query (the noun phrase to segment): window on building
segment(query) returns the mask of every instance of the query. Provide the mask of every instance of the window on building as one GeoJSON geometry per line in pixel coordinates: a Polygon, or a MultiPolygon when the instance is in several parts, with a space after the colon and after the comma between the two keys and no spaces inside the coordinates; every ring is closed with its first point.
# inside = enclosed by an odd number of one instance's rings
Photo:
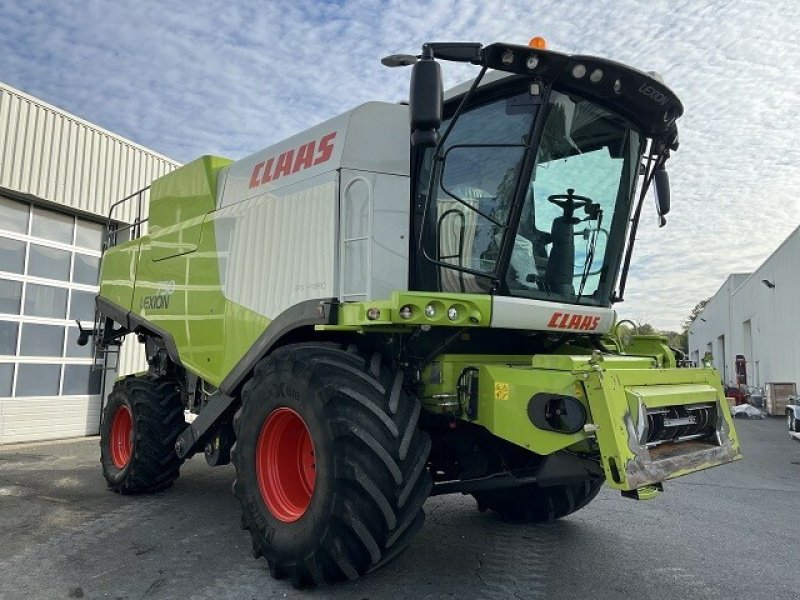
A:
{"type": "Polygon", "coordinates": [[[30,397],[72,395],[94,395],[100,392],[101,372],[92,371],[92,346],[77,346],[78,329],[73,320],[93,321],[101,250],[105,228],[103,224],[25,202],[0,197],[0,397],[30,397]]]}
{"type": "Polygon", "coordinates": [[[21,275],[24,271],[26,243],[23,241],[0,236],[0,270],[21,275]]]}
{"type": "Polygon", "coordinates": [[[4,197],[0,197],[0,221],[3,225],[3,228],[7,231],[24,234],[28,232],[29,209],[29,205],[25,203],[21,203],[4,197]]]}

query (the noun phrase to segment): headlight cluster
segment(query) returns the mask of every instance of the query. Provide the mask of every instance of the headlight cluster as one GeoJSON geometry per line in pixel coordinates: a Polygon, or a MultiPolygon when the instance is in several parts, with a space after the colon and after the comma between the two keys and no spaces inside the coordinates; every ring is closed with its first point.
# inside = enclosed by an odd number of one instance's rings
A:
{"type": "MultiPolygon", "coordinates": [[[[571,71],[573,78],[577,79],[581,79],[587,74],[588,68],[584,65],[580,63],[574,65],[571,71]]],[[[591,83],[596,84],[602,81],[605,75],[602,69],[598,68],[594,68],[589,74],[588,78],[591,83]]],[[[620,94],[622,91],[622,80],[618,78],[614,81],[613,90],[616,94],[620,94]]]]}
{"type": "Polygon", "coordinates": [[[433,300],[423,307],[412,304],[405,304],[398,310],[398,314],[401,320],[408,321],[421,321],[426,324],[440,322],[449,322],[455,324],[479,324],[481,321],[481,314],[477,308],[470,308],[461,303],[456,303],[450,304],[437,300],[433,300]]]}

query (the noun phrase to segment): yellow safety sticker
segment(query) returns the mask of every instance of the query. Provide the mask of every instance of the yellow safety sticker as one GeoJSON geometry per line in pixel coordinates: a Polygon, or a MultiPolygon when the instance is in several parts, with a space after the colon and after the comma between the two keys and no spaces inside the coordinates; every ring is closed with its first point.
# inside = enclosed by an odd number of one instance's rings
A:
{"type": "Polygon", "coordinates": [[[510,389],[509,383],[495,382],[494,391],[494,396],[496,400],[508,400],[509,396],[509,387],[510,389]]]}

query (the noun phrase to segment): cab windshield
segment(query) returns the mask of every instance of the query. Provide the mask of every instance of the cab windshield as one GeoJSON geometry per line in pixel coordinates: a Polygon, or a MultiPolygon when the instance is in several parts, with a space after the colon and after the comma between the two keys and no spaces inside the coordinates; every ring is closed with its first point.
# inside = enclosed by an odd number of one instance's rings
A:
{"type": "MultiPolygon", "coordinates": [[[[500,293],[572,303],[608,305],[619,266],[643,139],[620,118],[587,100],[552,91],[546,103],[526,91],[484,103],[463,113],[455,123],[441,151],[443,159],[434,173],[435,179],[422,233],[424,254],[436,265],[434,288],[447,292],[500,293]]],[[[422,172],[419,185],[427,187],[429,176],[422,172]]],[[[431,170],[430,150],[422,167],[431,170]]]]}

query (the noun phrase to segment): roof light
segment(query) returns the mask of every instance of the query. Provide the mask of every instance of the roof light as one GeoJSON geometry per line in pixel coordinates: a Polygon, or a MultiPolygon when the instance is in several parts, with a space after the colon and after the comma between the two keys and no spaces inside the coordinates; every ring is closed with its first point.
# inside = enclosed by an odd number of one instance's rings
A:
{"type": "Polygon", "coordinates": [[[529,70],[534,70],[538,66],[539,60],[538,56],[534,54],[531,54],[528,58],[526,62],[526,65],[529,70]]]}
{"type": "Polygon", "coordinates": [[[512,51],[510,50],[506,50],[501,57],[501,62],[505,65],[510,65],[513,63],[514,59],[514,55],[512,51]]]}
{"type": "Polygon", "coordinates": [[[546,49],[547,45],[546,41],[543,37],[535,36],[528,43],[529,47],[537,49],[546,49]]]}
{"type": "Polygon", "coordinates": [[[586,73],[586,67],[582,64],[579,63],[574,66],[572,70],[572,76],[577,79],[582,78],[586,73]]]}
{"type": "Polygon", "coordinates": [[[602,70],[598,68],[592,71],[589,77],[590,81],[593,83],[597,83],[602,80],[603,76],[604,75],[602,70]]]}

